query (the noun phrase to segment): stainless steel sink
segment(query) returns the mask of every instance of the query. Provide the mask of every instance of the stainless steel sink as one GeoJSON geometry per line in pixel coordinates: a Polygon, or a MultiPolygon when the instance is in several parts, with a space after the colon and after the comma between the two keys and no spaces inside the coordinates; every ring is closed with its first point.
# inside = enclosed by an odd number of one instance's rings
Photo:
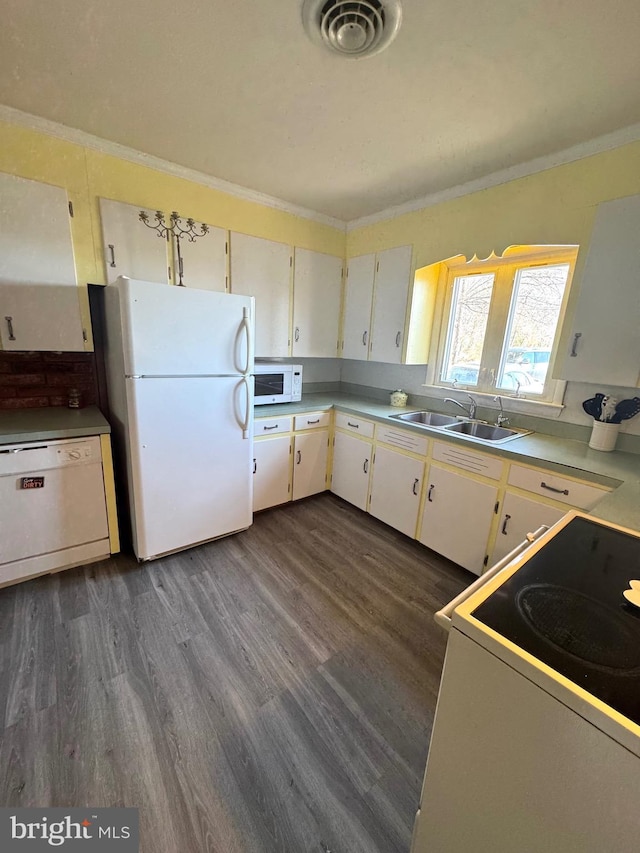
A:
{"type": "Polygon", "coordinates": [[[449,425],[455,424],[459,421],[456,417],[427,411],[414,412],[391,415],[390,417],[398,419],[407,422],[419,425],[435,427],[442,427],[449,425]]]}
{"type": "Polygon", "coordinates": [[[494,443],[501,443],[530,433],[531,431],[501,427],[475,421],[460,421],[444,427],[447,432],[453,433],[483,441],[494,443]]]}

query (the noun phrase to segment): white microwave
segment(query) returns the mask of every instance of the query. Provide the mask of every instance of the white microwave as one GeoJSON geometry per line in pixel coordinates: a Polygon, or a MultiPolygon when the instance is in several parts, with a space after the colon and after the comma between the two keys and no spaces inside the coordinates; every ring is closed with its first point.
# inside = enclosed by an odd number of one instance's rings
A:
{"type": "Polygon", "coordinates": [[[275,362],[262,362],[254,364],[255,384],[254,401],[255,405],[300,401],[302,396],[302,365],[296,364],[287,364],[275,362]]]}

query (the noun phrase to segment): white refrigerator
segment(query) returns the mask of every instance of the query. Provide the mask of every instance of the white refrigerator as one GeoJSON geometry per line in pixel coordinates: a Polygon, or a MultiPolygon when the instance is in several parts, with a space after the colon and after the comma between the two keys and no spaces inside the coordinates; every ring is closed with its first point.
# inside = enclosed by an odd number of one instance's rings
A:
{"type": "Polygon", "coordinates": [[[252,522],[252,479],[254,298],[133,280],[122,277],[105,288],[105,359],[112,424],[125,460],[134,552],[139,560],[148,560],[247,528],[252,522]]]}

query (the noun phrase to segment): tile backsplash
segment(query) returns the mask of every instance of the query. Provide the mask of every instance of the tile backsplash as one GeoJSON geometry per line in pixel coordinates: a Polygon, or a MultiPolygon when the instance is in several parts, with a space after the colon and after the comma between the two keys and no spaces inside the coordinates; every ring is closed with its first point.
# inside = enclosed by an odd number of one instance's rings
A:
{"type": "Polygon", "coordinates": [[[95,404],[97,400],[97,388],[93,353],[13,352],[0,352],[0,410],[35,408],[50,406],[67,406],[69,389],[75,388],[81,392],[81,406],[95,404]]]}

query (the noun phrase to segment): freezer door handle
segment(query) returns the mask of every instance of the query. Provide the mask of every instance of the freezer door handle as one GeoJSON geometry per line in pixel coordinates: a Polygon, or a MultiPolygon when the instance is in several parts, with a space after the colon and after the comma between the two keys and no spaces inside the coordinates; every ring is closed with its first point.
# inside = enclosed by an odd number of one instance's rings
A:
{"type": "Polygon", "coordinates": [[[243,317],[240,330],[245,332],[246,346],[246,357],[244,365],[239,371],[243,374],[248,374],[250,370],[251,364],[250,357],[252,349],[251,332],[251,326],[249,310],[246,306],[243,310],[243,317]]]}
{"type": "Polygon", "coordinates": [[[542,525],[535,532],[527,534],[526,539],[518,545],[502,559],[464,590],[443,608],[435,614],[435,621],[448,631],[451,629],[452,615],[455,609],[480,589],[500,572],[544,533],[549,529],[547,525],[542,525]]]}

